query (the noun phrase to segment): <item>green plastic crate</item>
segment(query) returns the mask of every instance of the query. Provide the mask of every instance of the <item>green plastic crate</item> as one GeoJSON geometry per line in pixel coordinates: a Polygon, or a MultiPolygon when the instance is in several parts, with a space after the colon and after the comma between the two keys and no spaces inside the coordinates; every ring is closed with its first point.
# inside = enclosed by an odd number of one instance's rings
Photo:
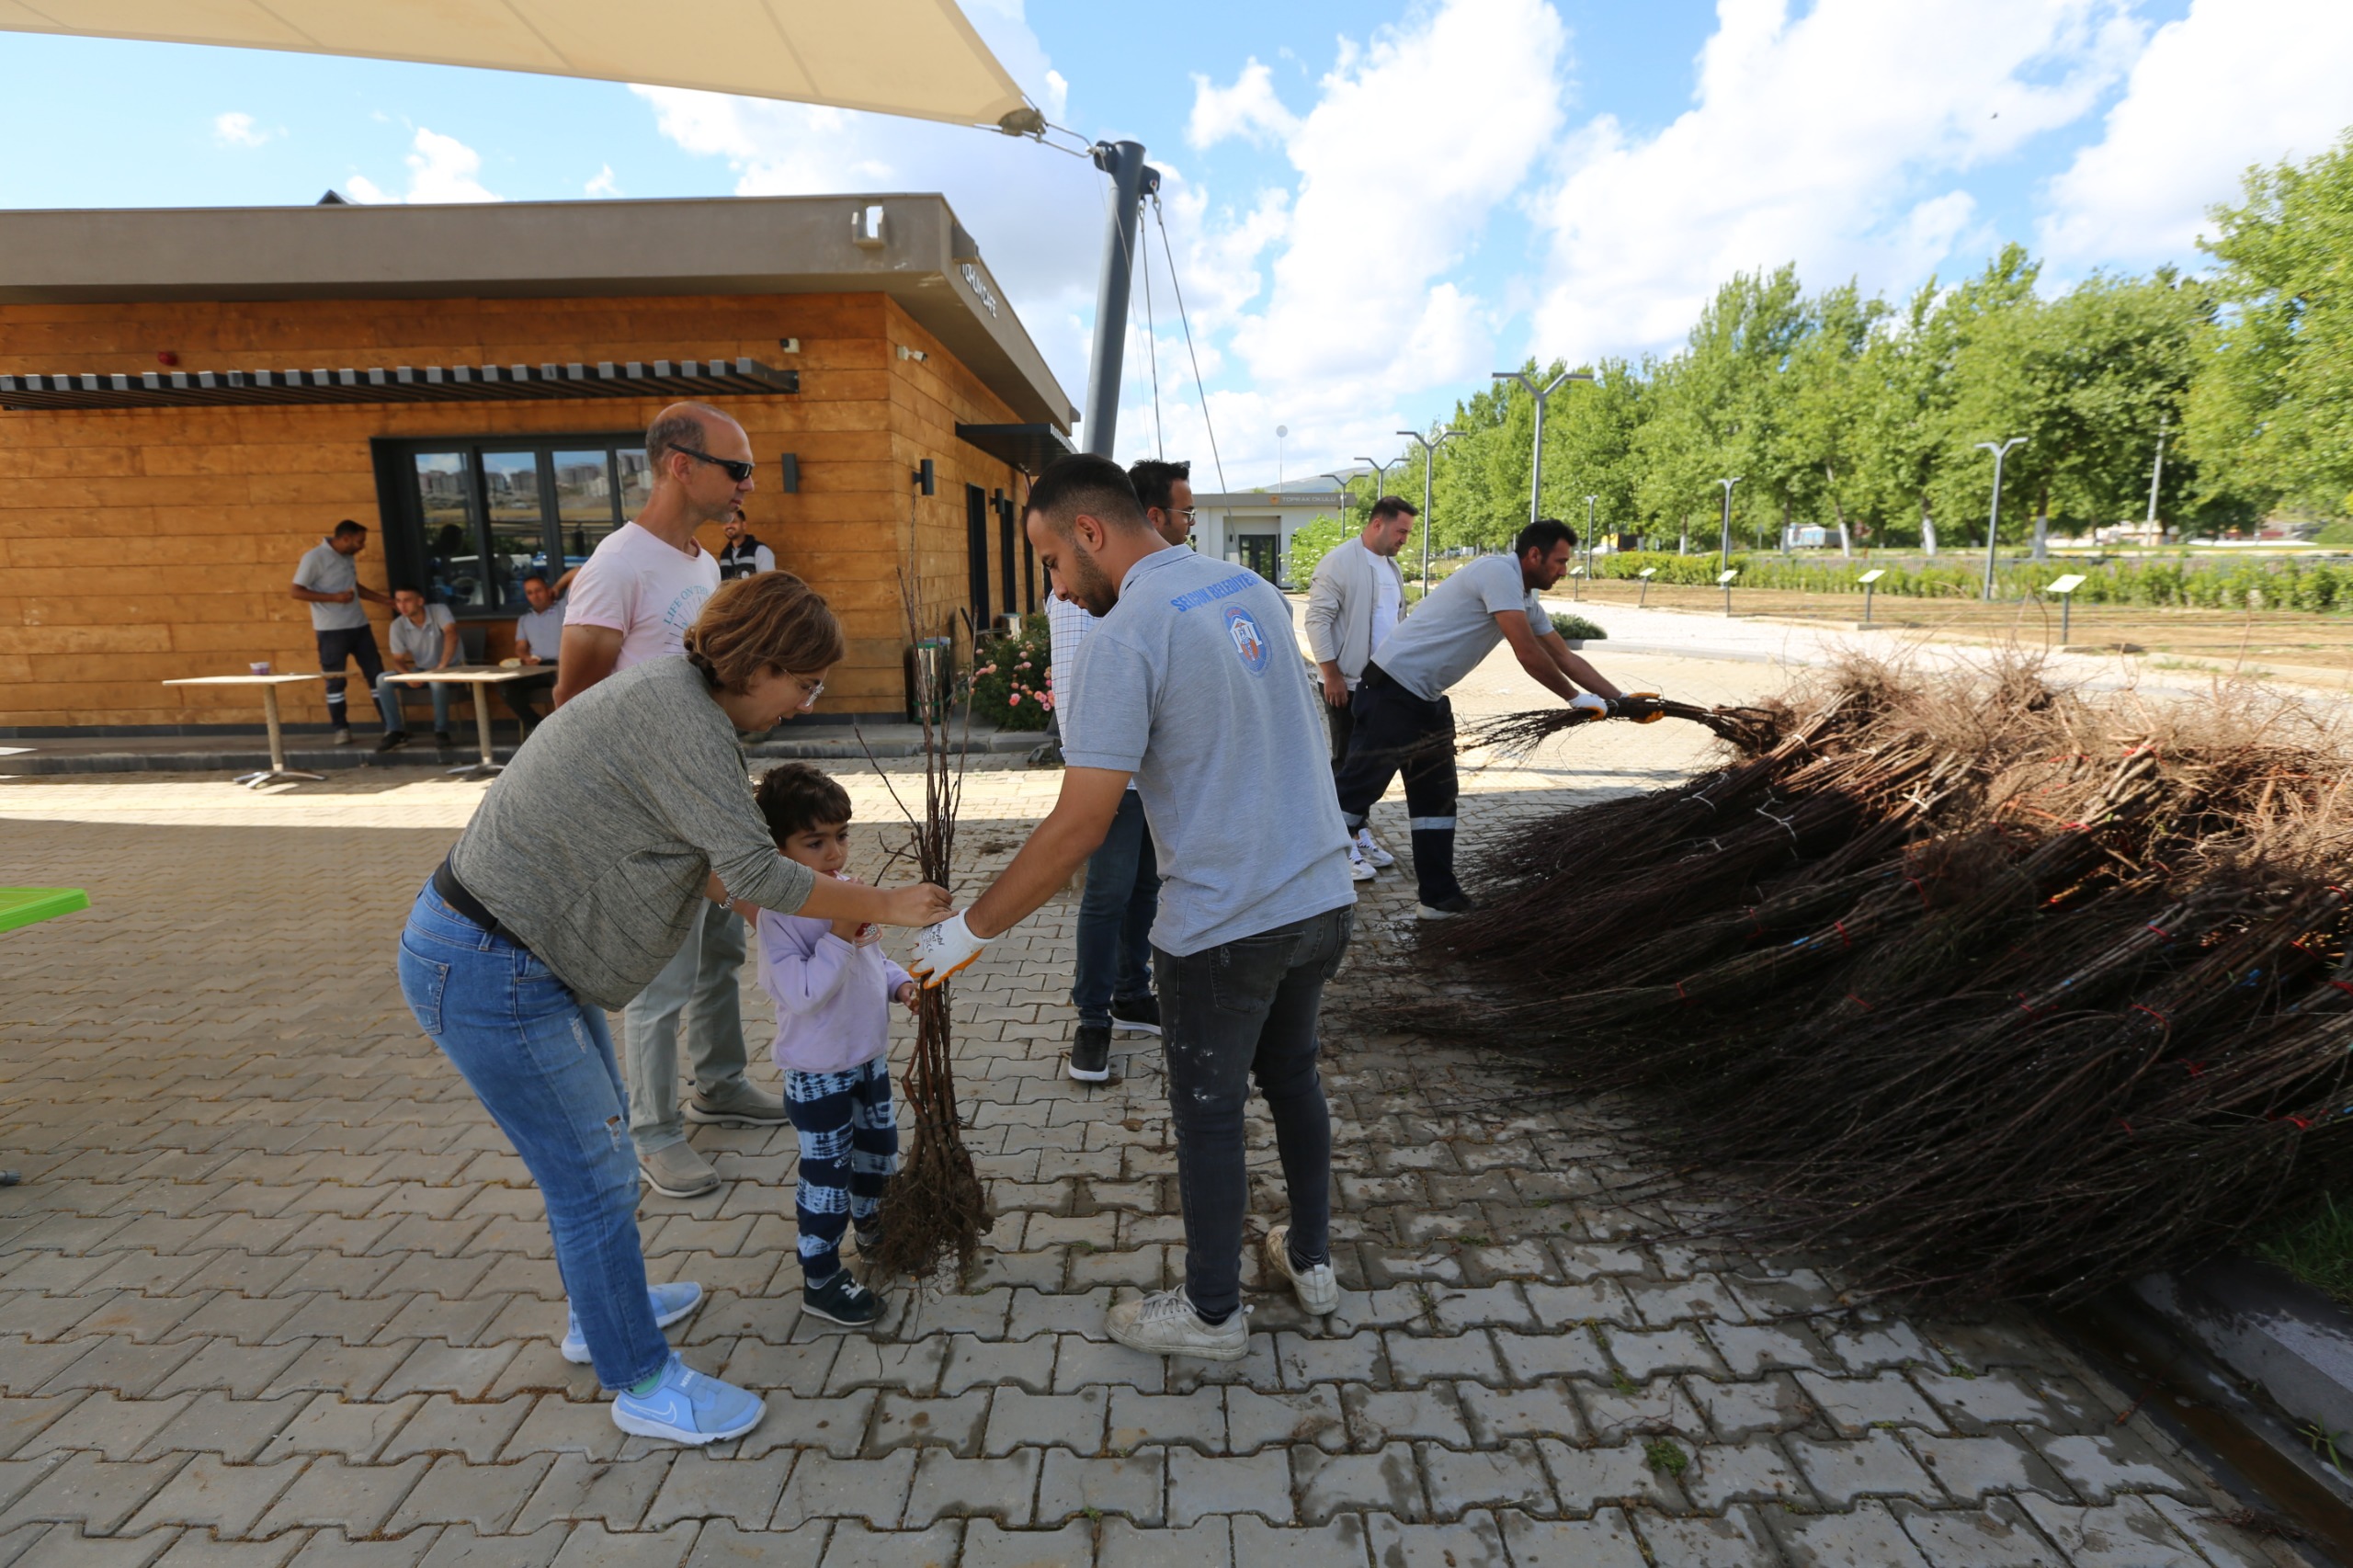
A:
{"type": "Polygon", "coordinates": [[[89,907],[87,893],[81,889],[0,887],[0,931],[11,930],[89,907]]]}

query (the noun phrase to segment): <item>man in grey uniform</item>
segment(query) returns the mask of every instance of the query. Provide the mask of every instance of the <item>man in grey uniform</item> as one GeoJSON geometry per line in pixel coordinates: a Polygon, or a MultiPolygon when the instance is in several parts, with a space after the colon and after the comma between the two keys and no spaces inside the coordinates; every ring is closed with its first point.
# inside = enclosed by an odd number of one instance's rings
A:
{"type": "Polygon", "coordinates": [[[1003,874],[970,908],[919,938],[910,971],[936,984],[1052,896],[1108,834],[1132,778],[1155,846],[1163,886],[1152,937],[1187,1243],[1186,1283],[1109,1309],[1108,1334],[1144,1351],[1233,1361],[1247,1352],[1239,1270],[1248,1200],[1243,1113],[1254,1076],[1272,1115],[1290,1212],[1266,1238],[1267,1262],[1313,1314],[1334,1312],[1339,1296],[1329,1256],[1330,1122],[1317,1066],[1320,994],[1347,950],[1355,895],[1314,700],[1297,671],[1284,599],[1256,574],[1172,545],[1152,527],[1127,475],[1106,458],[1078,455],[1052,464],[1029,493],[1025,528],[1039,557],[1070,595],[1099,619],[1076,657],[1059,801],[1003,874]]]}
{"type": "Polygon", "coordinates": [[[1454,723],[1446,691],[1474,669],[1499,642],[1508,642],[1524,672],[1566,701],[1603,715],[1654,719],[1661,715],[1654,693],[1627,696],[1565,644],[1537,597],[1564,575],[1577,541],[1574,531],[1557,519],[1540,519],[1519,532],[1512,556],[1483,556],[1458,569],[1420,602],[1366,665],[1353,700],[1355,726],[1348,752],[1335,781],[1342,812],[1351,833],[1360,827],[1398,771],[1404,770],[1421,918],[1441,919],[1473,908],[1453,871],[1458,782],[1453,753],[1454,723]]]}
{"type": "Polygon", "coordinates": [[[347,662],[356,662],[372,693],[383,668],[363,601],[392,606],[392,596],[358,584],[355,558],[365,548],[369,530],[355,520],[345,519],[301,559],[292,577],[291,597],[308,604],[322,670],[327,672],[325,697],[335,745],[351,744],[344,670],[347,662]]]}

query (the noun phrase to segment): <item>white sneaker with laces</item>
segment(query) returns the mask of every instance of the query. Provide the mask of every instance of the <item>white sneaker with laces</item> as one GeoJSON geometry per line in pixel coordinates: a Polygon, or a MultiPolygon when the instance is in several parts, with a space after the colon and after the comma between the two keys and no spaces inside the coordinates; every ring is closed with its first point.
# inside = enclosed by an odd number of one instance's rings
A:
{"type": "Polygon", "coordinates": [[[1266,1237],[1264,1246],[1267,1262],[1272,1271],[1290,1281],[1303,1310],[1315,1316],[1328,1315],[1338,1308],[1339,1293],[1335,1272],[1329,1261],[1302,1270],[1290,1259],[1288,1244],[1288,1223],[1272,1227],[1266,1237]]]}
{"type": "Polygon", "coordinates": [[[1198,1314],[1182,1286],[1112,1305],[1107,1315],[1107,1330],[1113,1340],[1145,1353],[1189,1357],[1216,1361],[1241,1360],[1247,1353],[1247,1307],[1240,1307],[1222,1324],[1211,1325],[1198,1314]]]}
{"type": "Polygon", "coordinates": [[[1358,852],[1373,867],[1383,869],[1395,864],[1395,856],[1378,843],[1373,836],[1369,826],[1359,828],[1356,842],[1358,852]]]}
{"type": "Polygon", "coordinates": [[[1360,853],[1357,846],[1352,843],[1348,858],[1351,877],[1356,881],[1373,881],[1378,873],[1360,853]]]}

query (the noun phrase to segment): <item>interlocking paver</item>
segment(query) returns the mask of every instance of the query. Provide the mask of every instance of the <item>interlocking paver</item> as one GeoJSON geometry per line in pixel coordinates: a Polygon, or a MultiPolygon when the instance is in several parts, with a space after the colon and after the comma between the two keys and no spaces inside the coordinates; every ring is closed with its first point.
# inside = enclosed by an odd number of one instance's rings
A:
{"type": "Polygon", "coordinates": [[[1604,1509],[1585,1519],[1539,1519],[1517,1511],[1505,1511],[1497,1517],[1514,1568],[1647,1568],[1647,1561],[1623,1510],[1604,1509]]]}
{"type": "MultiPolygon", "coordinates": [[[[1657,1157],[1600,1107],[1517,1098],[1474,1051],[1377,1033],[1343,1006],[1327,1016],[1341,1310],[1312,1320],[1248,1257],[1255,1331],[1241,1362],[1160,1361],[1108,1342],[1107,1306],[1182,1267],[1171,1136],[1156,1048],[1121,1040],[1122,1085],[1082,1090],[1063,1080],[1073,909],[1065,898],[995,946],[958,984],[960,1079],[999,1222],[961,1280],[901,1290],[875,1331],[841,1334],[798,1312],[790,1132],[698,1129],[723,1188],[695,1205],[647,1199],[642,1227],[654,1278],[699,1279],[710,1299],[675,1335],[693,1363],[762,1392],[769,1412],[747,1438],[689,1454],[620,1435],[592,1375],[556,1356],[563,1303],[538,1195],[506,1142],[408,1016],[382,964],[411,893],[481,797],[479,785],[338,779],[276,798],[203,780],[130,776],[93,782],[0,780],[0,859],[94,890],[74,925],[10,934],[11,979],[26,998],[10,1058],[30,1092],[0,1108],[0,1144],[29,1176],[0,1210],[0,1568],[32,1561],[518,1568],[600,1562],[1083,1563],[1310,1564],[1636,1562],[1643,1535],[1658,1562],[2057,1562],[2046,1528],[2087,1562],[2200,1549],[2213,1563],[2278,1562],[2278,1551],[2210,1519],[2217,1498],[2163,1441],[2114,1421],[2124,1403],[2021,1316],[1954,1325],[1836,1308],[1840,1281],[1659,1238],[1657,1157]],[[336,950],[310,956],[310,896],[325,875],[341,890],[336,950]],[[1652,1468],[1644,1446],[1667,1439],[1688,1460],[1680,1481],[1652,1468]]],[[[1561,787],[1619,789],[1689,765],[1699,742],[1666,726],[1590,737],[1567,777],[1490,766],[1464,799],[1472,840],[1557,806],[1561,787]]],[[[1361,889],[1358,940],[1334,999],[1374,996],[1410,927],[1410,880],[1392,873],[1361,889]]],[[[1008,847],[1053,797],[1054,773],[981,768],[969,776],[967,818],[1008,847]]],[[[1282,1210],[1269,1122],[1250,1113],[1253,1238],[1282,1210]]],[[[1683,665],[1677,688],[1744,695],[1723,665],[1683,665]]],[[[842,769],[864,822],[892,820],[863,766],[842,769]]],[[[745,972],[746,1027],[758,1037],[769,1006],[745,972]]],[[[1381,805],[1378,830],[1403,835],[1402,807],[1381,805]]]]}

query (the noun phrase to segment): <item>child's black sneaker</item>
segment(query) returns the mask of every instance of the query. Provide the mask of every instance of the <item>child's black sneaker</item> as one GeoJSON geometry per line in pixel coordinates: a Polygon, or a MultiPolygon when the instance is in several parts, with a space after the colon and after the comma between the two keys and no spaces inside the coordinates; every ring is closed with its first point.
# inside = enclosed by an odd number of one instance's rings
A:
{"type": "Polygon", "coordinates": [[[802,1303],[805,1312],[836,1324],[856,1327],[869,1326],[882,1314],[882,1299],[853,1279],[847,1269],[839,1269],[821,1284],[804,1286],[802,1303]]]}

